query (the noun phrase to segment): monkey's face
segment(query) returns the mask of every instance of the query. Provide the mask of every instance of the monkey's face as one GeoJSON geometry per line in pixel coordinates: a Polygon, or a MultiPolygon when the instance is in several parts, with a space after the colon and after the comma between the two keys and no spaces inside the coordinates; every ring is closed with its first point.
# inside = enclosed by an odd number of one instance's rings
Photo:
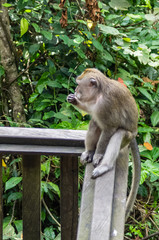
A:
{"type": "Polygon", "coordinates": [[[92,78],[86,79],[88,78],[83,78],[85,79],[79,80],[77,79],[76,81],[78,85],[77,86],[75,90],[75,95],[78,100],[79,101],[84,103],[88,103],[96,100],[96,98],[98,91],[97,83],[96,79],[92,78]]]}
{"type": "Polygon", "coordinates": [[[93,106],[95,104],[98,97],[98,83],[96,79],[85,74],[85,75],[81,80],[81,76],[76,79],[77,84],[78,84],[75,90],[75,93],[73,94],[68,95],[67,100],[74,105],[75,105],[81,109],[89,113],[91,110],[91,106],[93,106]]]}

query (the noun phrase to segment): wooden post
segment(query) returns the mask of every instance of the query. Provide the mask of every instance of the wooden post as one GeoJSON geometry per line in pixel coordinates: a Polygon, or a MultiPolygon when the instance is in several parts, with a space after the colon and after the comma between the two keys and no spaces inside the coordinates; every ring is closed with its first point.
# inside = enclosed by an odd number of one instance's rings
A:
{"type": "Polygon", "coordinates": [[[117,160],[116,168],[115,185],[114,195],[113,208],[112,225],[111,232],[111,236],[110,240],[123,240],[124,238],[125,215],[126,202],[127,188],[128,169],[129,153],[129,152],[127,147],[121,151],[117,160]]]}
{"type": "Polygon", "coordinates": [[[40,178],[40,156],[38,155],[24,155],[23,158],[23,201],[22,206],[23,220],[23,240],[30,240],[28,239],[35,240],[40,240],[41,238],[41,198],[40,183],[41,185],[40,178]]]}
{"type": "Polygon", "coordinates": [[[86,167],[85,176],[82,193],[82,197],[80,213],[80,218],[78,228],[78,235],[77,240],[98,240],[96,239],[105,240],[109,240],[110,238],[111,221],[112,211],[112,207],[114,187],[115,171],[115,167],[110,171],[102,176],[101,176],[94,180],[91,179],[93,168],[92,164],[87,164],[86,167]]]}
{"type": "Polygon", "coordinates": [[[69,156],[70,157],[64,156],[66,157],[61,157],[61,181],[60,186],[61,184],[61,200],[60,204],[61,218],[61,239],[64,240],[75,240],[76,238],[77,231],[78,215],[78,158],[69,156]]]}
{"type": "Polygon", "coordinates": [[[0,240],[4,239],[3,238],[3,190],[2,175],[2,157],[0,154],[0,240]]]}
{"type": "Polygon", "coordinates": [[[93,208],[94,196],[95,180],[91,179],[93,168],[94,170],[92,163],[86,165],[85,174],[82,192],[82,197],[81,201],[80,214],[78,228],[77,240],[86,240],[90,239],[91,228],[92,216],[93,208]]]}
{"type": "Polygon", "coordinates": [[[90,240],[98,240],[96,239],[105,240],[110,240],[111,218],[112,220],[112,210],[113,196],[114,190],[115,170],[115,166],[113,169],[103,175],[99,177],[95,180],[94,201],[92,220],[91,233],[90,240]]]}

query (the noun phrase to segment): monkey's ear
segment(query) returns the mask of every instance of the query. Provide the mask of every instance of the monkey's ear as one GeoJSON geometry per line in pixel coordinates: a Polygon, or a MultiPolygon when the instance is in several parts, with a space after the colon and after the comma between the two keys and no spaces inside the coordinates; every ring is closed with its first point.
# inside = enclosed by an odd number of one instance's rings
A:
{"type": "Polygon", "coordinates": [[[93,78],[90,78],[90,82],[91,86],[96,86],[97,88],[97,80],[93,78]]]}

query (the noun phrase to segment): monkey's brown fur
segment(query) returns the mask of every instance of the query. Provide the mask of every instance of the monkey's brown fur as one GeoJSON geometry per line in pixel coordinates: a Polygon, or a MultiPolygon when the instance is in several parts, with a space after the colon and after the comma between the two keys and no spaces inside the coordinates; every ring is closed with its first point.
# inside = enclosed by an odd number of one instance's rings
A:
{"type": "Polygon", "coordinates": [[[134,162],[135,179],[133,179],[132,190],[133,196],[129,197],[127,216],[135,199],[140,178],[140,161],[136,143],[134,139],[137,133],[138,111],[135,101],[129,90],[122,84],[114,80],[108,78],[98,70],[93,68],[88,68],[81,75],[77,77],[76,81],[78,85],[75,91],[75,94],[70,94],[67,99],[72,104],[87,112],[92,116],[86,138],[85,143],[86,150],[81,156],[81,162],[83,163],[92,161],[95,168],[92,174],[93,179],[101,175],[112,169],[121,149],[128,145],[131,141],[131,148],[138,153],[132,153],[135,157],[134,162]]]}

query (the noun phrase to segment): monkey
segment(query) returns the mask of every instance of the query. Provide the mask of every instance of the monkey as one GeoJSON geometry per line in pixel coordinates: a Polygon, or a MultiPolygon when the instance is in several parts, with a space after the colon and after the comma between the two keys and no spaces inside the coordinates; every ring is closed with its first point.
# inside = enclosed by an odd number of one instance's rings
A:
{"type": "Polygon", "coordinates": [[[69,94],[67,98],[68,102],[91,115],[91,118],[85,140],[85,150],[82,154],[80,159],[82,164],[93,162],[94,168],[92,174],[92,178],[94,179],[104,174],[113,168],[120,151],[126,146],[130,146],[132,152],[134,169],[131,190],[127,201],[126,212],[126,220],[132,208],[136,197],[140,180],[141,165],[138,147],[136,140],[138,119],[138,111],[136,103],[130,91],[122,84],[115,80],[107,78],[104,74],[95,68],[87,68],[83,73],[76,78],[77,87],[74,94],[69,94]]]}

